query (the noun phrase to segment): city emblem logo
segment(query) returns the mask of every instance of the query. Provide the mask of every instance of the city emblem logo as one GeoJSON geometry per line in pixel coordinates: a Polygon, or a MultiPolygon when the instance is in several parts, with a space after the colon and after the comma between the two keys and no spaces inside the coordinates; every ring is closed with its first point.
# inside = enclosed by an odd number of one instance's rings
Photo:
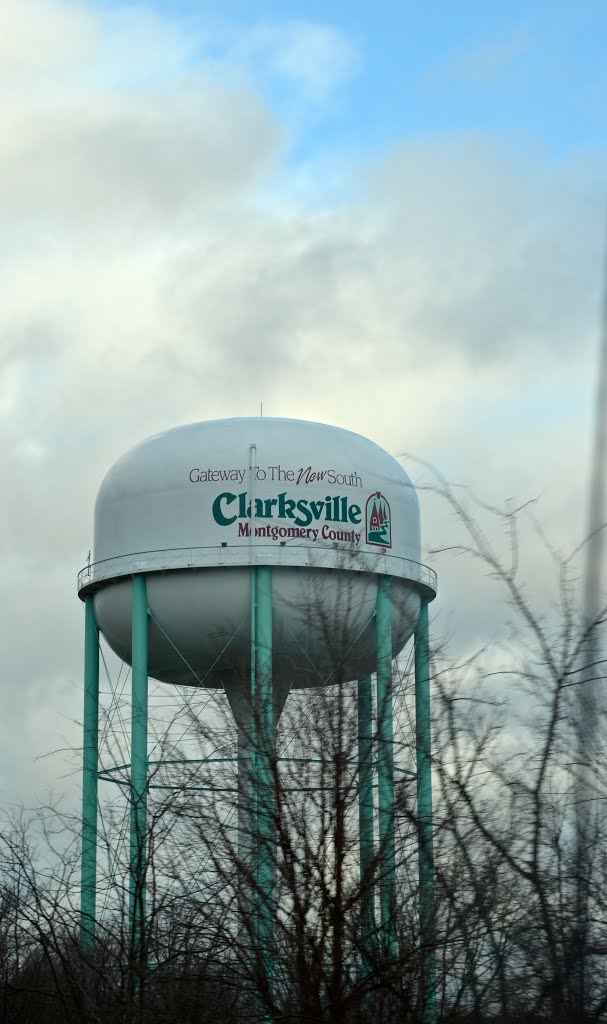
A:
{"type": "Polygon", "coordinates": [[[391,516],[389,502],[379,491],[370,495],[366,504],[366,543],[387,548],[391,546],[391,516]]]}

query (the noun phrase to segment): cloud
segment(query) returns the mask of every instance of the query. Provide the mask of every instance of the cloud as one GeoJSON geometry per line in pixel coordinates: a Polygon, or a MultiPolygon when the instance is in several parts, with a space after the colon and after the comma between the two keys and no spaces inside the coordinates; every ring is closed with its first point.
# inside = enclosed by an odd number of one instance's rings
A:
{"type": "Polygon", "coordinates": [[[528,55],[532,47],[533,40],[530,25],[509,33],[500,39],[486,42],[461,54],[453,60],[451,67],[454,72],[469,80],[478,87],[485,86],[510,71],[528,55]]]}
{"type": "Polygon", "coordinates": [[[260,65],[263,70],[296,87],[309,99],[317,103],[324,100],[356,72],[360,64],[360,54],[352,41],[344,33],[329,25],[296,19],[274,24],[261,24],[250,29],[239,42],[234,51],[234,56],[260,65]]]}
{"type": "Polygon", "coordinates": [[[596,313],[601,241],[596,219],[602,202],[603,183],[599,167],[562,166],[552,170],[538,155],[510,152],[478,138],[461,139],[404,145],[383,159],[375,184],[377,203],[384,206],[393,237],[406,240],[402,256],[395,254],[395,270],[403,283],[402,296],[412,315],[413,334],[423,343],[424,356],[438,354],[447,346],[474,359],[476,365],[496,362],[508,364],[539,352],[567,359],[573,345],[583,345],[596,313]]]}
{"type": "Polygon", "coordinates": [[[253,95],[227,94],[195,79],[162,95],[83,97],[70,102],[36,106],[25,114],[15,110],[0,116],[1,206],[3,217],[23,223],[32,218],[45,218],[54,224],[62,219],[102,221],[123,216],[144,228],[148,222],[181,217],[186,209],[189,216],[198,217],[200,209],[230,198],[255,177],[272,155],[280,139],[276,124],[253,95]]]}
{"type": "MultiPolygon", "coordinates": [[[[600,240],[598,168],[594,163],[549,168],[537,153],[510,155],[476,139],[403,144],[353,170],[340,204],[267,201],[287,134],[254,87],[255,61],[248,86],[219,80],[191,61],[164,80],[158,48],[151,44],[149,80],[145,74],[145,52],[136,53],[137,73],[125,86],[110,23],[78,7],[39,5],[57,16],[46,35],[83,40],[86,68],[79,66],[76,41],[70,75],[48,92],[39,88],[39,71],[53,59],[40,42],[34,70],[13,70],[20,92],[0,112],[0,199],[3,300],[0,306],[0,449],[3,495],[0,524],[3,565],[3,739],[20,729],[21,743],[10,747],[8,775],[40,786],[54,769],[33,756],[61,744],[66,715],[78,716],[82,613],[75,594],[75,575],[90,549],[94,496],[107,467],[132,443],[177,423],[226,415],[265,413],[323,420],[358,430],[394,451],[420,452],[489,496],[544,494],[549,519],[568,541],[579,538],[579,495],[586,422],[576,411],[587,398],[586,383],[596,324],[600,240]]],[[[332,89],[346,72],[331,78],[330,46],[340,42],[298,25],[259,42],[306,88],[332,89]],[[318,57],[305,84],[304,42],[318,57]]],[[[459,635],[469,644],[477,636],[473,602],[483,591],[458,568],[447,571],[446,603],[456,609],[459,635]]],[[[424,535],[444,538],[450,524],[444,514],[429,506],[424,535]]],[[[181,61],[180,33],[175,34],[171,61],[181,61]]]]}
{"type": "Polygon", "coordinates": [[[536,46],[538,31],[532,20],[520,24],[502,28],[498,37],[484,39],[479,43],[455,51],[424,74],[423,79],[423,89],[431,91],[450,83],[465,83],[479,90],[489,89],[506,81],[514,82],[519,86],[527,79],[530,66],[529,60],[536,46]]]}
{"type": "Polygon", "coordinates": [[[82,66],[95,48],[97,20],[94,14],[83,6],[54,0],[3,0],[0,4],[0,82],[4,90],[11,92],[23,90],[30,93],[48,83],[48,73],[62,75],[72,65],[82,66]]]}
{"type": "Polygon", "coordinates": [[[9,4],[6,0],[0,16],[17,25],[16,37],[9,45],[13,58],[4,69],[8,84],[18,91],[0,110],[0,215],[11,228],[10,247],[22,236],[37,242],[43,233],[68,230],[72,237],[82,235],[86,223],[94,221],[96,231],[111,220],[113,232],[125,221],[128,232],[150,226],[153,232],[167,218],[173,223],[185,212],[191,218],[223,201],[233,201],[276,156],[282,141],[282,130],[256,93],[245,85],[218,85],[204,60],[192,61],[193,40],[167,20],[135,8],[110,13],[104,18],[83,7],[37,0],[9,4]]]}

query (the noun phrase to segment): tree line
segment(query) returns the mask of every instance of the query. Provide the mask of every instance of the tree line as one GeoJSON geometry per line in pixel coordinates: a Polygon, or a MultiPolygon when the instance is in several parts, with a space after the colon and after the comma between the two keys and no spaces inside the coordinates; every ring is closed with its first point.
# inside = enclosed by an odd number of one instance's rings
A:
{"type": "MultiPolygon", "coordinates": [[[[6,812],[0,842],[0,1020],[22,1024],[59,1022],[221,1024],[262,1021],[356,1024],[422,1021],[427,993],[421,992],[422,965],[428,950],[420,938],[417,859],[420,827],[411,754],[414,708],[407,650],[394,664],[393,690],[402,721],[394,736],[397,897],[394,904],[393,943],[383,943],[378,923],[383,864],[378,836],[364,871],[360,871],[358,720],[355,682],[335,678],[313,695],[292,693],[283,712],[277,744],[268,761],[271,777],[270,826],[261,835],[258,808],[247,805],[242,766],[239,782],[234,722],[219,694],[212,722],[189,711],[187,751],[170,733],[157,737],[162,753],[150,769],[150,796],[145,859],[145,929],[140,946],[129,932],[128,851],[123,840],[128,774],[116,774],[116,795],[104,798],[95,947],[83,950],[78,930],[80,821],[55,806],[6,812]],[[266,844],[267,869],[274,872],[274,903],[265,907],[252,851],[266,844]]],[[[435,898],[432,944],[436,959],[437,1019],[445,1024],[534,1024],[607,1020],[607,839],[605,823],[604,705],[601,696],[603,610],[589,621],[582,612],[574,563],[554,551],[537,531],[553,566],[554,585],[541,605],[524,578],[519,530],[528,509],[472,509],[459,493],[442,482],[440,491],[457,516],[459,541],[441,554],[477,563],[501,597],[504,618],[490,646],[459,659],[451,657],[448,642],[436,638],[432,650],[435,898]],[[592,745],[585,762],[579,716],[580,694],[587,687],[590,649],[594,691],[592,745]],[[579,844],[580,799],[584,801],[584,856],[579,844]]]]}

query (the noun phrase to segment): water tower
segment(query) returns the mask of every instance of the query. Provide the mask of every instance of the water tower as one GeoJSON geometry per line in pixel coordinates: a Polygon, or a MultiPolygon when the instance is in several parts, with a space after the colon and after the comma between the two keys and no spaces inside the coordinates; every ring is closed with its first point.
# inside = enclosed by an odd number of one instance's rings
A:
{"type": "MultiPolygon", "coordinates": [[[[380,933],[386,949],[394,942],[395,872],[392,716],[392,661],[415,635],[416,745],[419,829],[420,919],[423,945],[431,951],[433,885],[428,626],[428,602],[435,598],[436,575],[420,563],[419,507],[415,490],[400,463],[370,440],[351,432],[318,423],[276,418],[235,418],[184,425],[145,440],[119,459],[103,480],[95,507],[94,561],[79,573],[78,592],[85,605],[85,685],[81,935],[84,948],[93,949],[96,917],[97,788],[99,772],[99,633],[132,670],[130,798],[130,923],[135,942],[145,919],[145,887],[138,893],[145,856],[148,773],[148,676],[170,685],[224,688],[238,727],[239,765],[253,766],[246,776],[256,795],[258,833],[271,831],[269,764],[278,719],[291,688],[308,688],[358,680],[360,873],[375,855],[374,801],[365,796],[375,770],[369,752],[373,736],[371,676],[377,677],[377,832],[382,866],[379,898],[380,933]]],[[[426,1020],[434,1019],[434,954],[426,953],[424,972],[426,1020]]],[[[272,890],[273,868],[257,853],[260,887],[272,890]]],[[[262,944],[273,923],[259,906],[258,938],[262,944]]],[[[362,907],[363,929],[373,928],[374,903],[362,907]]],[[[245,802],[238,828],[245,833],[245,802]]]]}

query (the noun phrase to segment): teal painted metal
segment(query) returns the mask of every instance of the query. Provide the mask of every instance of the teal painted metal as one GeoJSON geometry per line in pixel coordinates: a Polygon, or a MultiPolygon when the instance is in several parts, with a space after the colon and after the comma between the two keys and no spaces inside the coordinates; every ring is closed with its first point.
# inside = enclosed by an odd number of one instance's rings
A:
{"type": "MultiPolygon", "coordinates": [[[[251,802],[254,813],[255,865],[255,883],[252,902],[256,948],[270,992],[273,973],[273,958],[272,954],[274,913],[275,861],[274,810],[274,785],[272,763],[275,741],[272,668],[272,567],[260,566],[251,568],[251,591],[252,599],[251,616],[252,638],[251,679],[252,735],[253,739],[252,774],[253,793],[251,802]]],[[[269,1024],[268,1007],[260,1007],[263,1024],[269,1024]]]]}
{"type": "Polygon", "coordinates": [[[99,714],[99,633],[95,617],[93,597],[87,596],[85,603],[84,702],[83,729],[83,777],[80,924],[80,943],[82,951],[88,956],[93,955],[95,946],[97,864],[97,829],[99,714]]]}
{"type": "Polygon", "coordinates": [[[148,656],[148,611],[146,579],[144,575],[133,576],[132,589],[132,697],[131,720],[130,853],[129,878],[129,923],[133,955],[135,962],[139,961],[143,952],[143,940],[145,927],[147,799],[148,656]]]}
{"type": "Polygon", "coordinates": [[[428,601],[423,599],[421,605],[415,637],[415,684],[416,730],[417,784],[419,842],[419,904],[421,941],[423,954],[422,975],[423,1021],[427,1024],[435,1024],[437,1017],[436,960],[434,945],[434,920],[435,916],[432,796],[431,729],[429,630],[428,619],[428,601]]]}
{"type": "Polygon", "coordinates": [[[363,973],[367,973],[373,964],[376,933],[374,882],[375,878],[373,768],[373,717],[371,676],[358,680],[358,788],[360,885],[361,889],[361,936],[363,973]]]}
{"type": "Polygon", "coordinates": [[[269,958],[272,944],[274,869],[274,786],[272,760],[274,745],[274,725],[272,671],[272,568],[263,566],[254,568],[256,587],[256,653],[255,690],[253,696],[256,724],[257,847],[258,927],[257,939],[268,970],[270,966],[269,958]]]}
{"type": "Polygon", "coordinates": [[[396,920],[396,876],[393,739],[392,650],[392,609],[390,576],[377,576],[376,621],[377,665],[377,734],[378,752],[377,761],[380,877],[380,911],[382,951],[388,955],[397,955],[396,920]]]}
{"type": "MultiPolygon", "coordinates": [[[[239,788],[244,798],[245,809],[248,803],[248,811],[242,815],[243,824],[246,818],[245,830],[248,834],[248,844],[252,861],[253,888],[250,899],[253,938],[257,945],[258,939],[259,903],[257,890],[258,856],[258,748],[257,676],[257,569],[253,566],[250,571],[251,603],[251,656],[250,679],[250,710],[251,718],[249,727],[250,743],[243,762],[239,762],[239,788]],[[244,771],[246,776],[243,786],[240,773],[244,771]]],[[[248,895],[243,902],[248,907],[249,901],[248,895]]]]}

